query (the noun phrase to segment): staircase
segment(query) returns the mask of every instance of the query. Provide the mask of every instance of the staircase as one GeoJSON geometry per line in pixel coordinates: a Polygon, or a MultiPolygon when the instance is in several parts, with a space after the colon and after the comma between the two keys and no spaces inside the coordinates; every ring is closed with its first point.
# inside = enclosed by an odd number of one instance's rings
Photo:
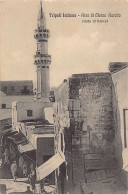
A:
{"type": "Polygon", "coordinates": [[[118,163],[114,156],[115,155],[109,154],[88,154],[84,155],[84,158],[85,170],[90,170],[105,169],[114,169],[118,168],[118,163]]]}
{"type": "Polygon", "coordinates": [[[106,180],[115,176],[116,172],[118,168],[118,163],[114,156],[115,155],[109,154],[87,154],[85,155],[84,156],[84,160],[85,174],[86,182],[88,183],[102,181],[106,180]]]}

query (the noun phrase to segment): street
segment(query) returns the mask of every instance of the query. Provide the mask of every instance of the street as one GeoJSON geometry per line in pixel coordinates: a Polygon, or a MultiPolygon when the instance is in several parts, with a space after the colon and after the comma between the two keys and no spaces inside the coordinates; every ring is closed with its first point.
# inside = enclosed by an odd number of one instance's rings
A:
{"type": "MultiPolygon", "coordinates": [[[[13,179],[0,179],[0,184],[5,184],[6,186],[6,193],[9,194],[18,194],[25,193],[26,189],[27,191],[27,186],[31,186],[27,183],[27,178],[19,178],[18,177],[17,182],[16,181],[15,183],[13,179]]],[[[54,193],[54,191],[55,187],[53,186],[44,186],[44,188],[47,193],[52,193],[50,194],[54,193]]],[[[39,184],[37,185],[36,183],[36,187],[38,191],[39,185],[39,184]]],[[[36,193],[38,193],[37,191],[36,193]]]]}

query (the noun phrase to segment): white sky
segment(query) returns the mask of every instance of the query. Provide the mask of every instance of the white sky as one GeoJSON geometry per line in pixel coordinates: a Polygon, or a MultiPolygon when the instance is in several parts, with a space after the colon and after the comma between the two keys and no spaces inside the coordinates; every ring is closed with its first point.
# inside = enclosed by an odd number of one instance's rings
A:
{"type": "MultiPolygon", "coordinates": [[[[50,72],[50,78],[51,86],[56,86],[72,74],[77,73],[105,72],[108,71],[108,66],[109,62],[119,61],[126,62],[128,61],[128,1],[120,0],[76,0],[45,0],[43,4],[46,20],[47,28],[50,29],[49,50],[49,54],[52,55],[52,60],[50,72]],[[121,14],[121,18],[110,18],[108,23],[104,24],[82,23],[82,19],[89,19],[80,17],[74,18],[56,18],[49,17],[49,13],[75,13],[80,15],[82,13],[100,13],[104,14],[113,13],[117,13],[121,14]]],[[[5,1],[0,1],[0,74],[1,80],[32,80],[36,83],[36,67],[33,63],[34,61],[34,55],[36,51],[36,41],[34,38],[34,29],[36,29],[37,23],[37,18],[40,4],[40,0],[11,0],[5,1]]],[[[108,18],[100,18],[104,20],[108,18]]]]}

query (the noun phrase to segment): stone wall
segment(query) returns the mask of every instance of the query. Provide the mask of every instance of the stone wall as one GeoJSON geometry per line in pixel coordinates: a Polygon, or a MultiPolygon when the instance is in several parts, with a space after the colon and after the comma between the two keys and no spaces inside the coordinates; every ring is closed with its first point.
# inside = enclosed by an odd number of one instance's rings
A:
{"type": "MultiPolygon", "coordinates": [[[[80,77],[79,94],[80,107],[79,112],[80,122],[82,122],[82,131],[86,133],[88,133],[89,138],[90,150],[88,150],[92,153],[101,153],[105,152],[112,153],[114,152],[113,142],[114,134],[113,117],[112,102],[112,87],[111,78],[110,74],[104,73],[105,74],[98,73],[100,74],[85,74],[85,76],[80,77]]],[[[86,136],[85,137],[87,140],[86,136]]]]}
{"type": "Polygon", "coordinates": [[[111,75],[108,73],[98,73],[96,74],[82,74],[74,75],[67,80],[65,80],[63,84],[55,90],[54,116],[55,142],[55,148],[56,152],[60,150],[64,152],[67,165],[66,167],[67,175],[67,179],[65,188],[65,192],[74,193],[81,193],[81,186],[85,181],[85,177],[84,173],[85,169],[84,162],[84,154],[91,153],[114,153],[114,124],[113,120],[112,99],[112,84],[111,75]]]}

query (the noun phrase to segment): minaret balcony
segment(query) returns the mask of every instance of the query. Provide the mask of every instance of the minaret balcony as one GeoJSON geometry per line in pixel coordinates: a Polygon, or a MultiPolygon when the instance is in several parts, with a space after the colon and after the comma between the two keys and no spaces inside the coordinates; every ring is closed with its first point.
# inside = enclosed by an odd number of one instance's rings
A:
{"type": "Polygon", "coordinates": [[[44,32],[50,33],[50,30],[46,29],[38,28],[39,29],[35,29],[36,34],[37,33],[44,32]]]}
{"type": "Polygon", "coordinates": [[[45,64],[43,65],[47,64],[50,65],[51,63],[51,55],[38,54],[34,56],[35,58],[34,64],[37,65],[45,64]]]}
{"type": "Polygon", "coordinates": [[[38,53],[34,56],[35,60],[51,60],[51,55],[39,54],[38,53]]]}
{"type": "Polygon", "coordinates": [[[40,60],[42,59],[38,60],[36,59],[34,62],[34,64],[38,66],[39,65],[40,66],[45,65],[43,66],[47,65],[50,65],[51,64],[51,60],[40,60]]]}
{"type": "Polygon", "coordinates": [[[49,30],[45,29],[46,30],[38,29],[36,30],[35,31],[34,38],[38,40],[38,41],[47,40],[50,36],[49,30]]]}

